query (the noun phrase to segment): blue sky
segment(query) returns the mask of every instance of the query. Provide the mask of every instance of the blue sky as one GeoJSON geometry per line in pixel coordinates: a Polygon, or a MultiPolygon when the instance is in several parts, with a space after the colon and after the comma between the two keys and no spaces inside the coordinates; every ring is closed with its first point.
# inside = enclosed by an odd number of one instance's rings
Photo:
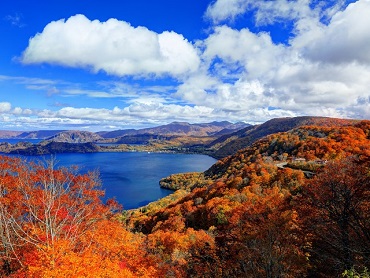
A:
{"type": "Polygon", "coordinates": [[[288,0],[218,0],[214,1],[196,0],[119,1],[75,0],[19,0],[0,2],[0,33],[2,37],[0,48],[0,130],[76,129],[92,131],[149,127],[176,121],[186,121],[192,123],[227,120],[233,122],[261,123],[272,118],[309,115],[364,119],[370,119],[370,0],[348,1],[288,0]]]}

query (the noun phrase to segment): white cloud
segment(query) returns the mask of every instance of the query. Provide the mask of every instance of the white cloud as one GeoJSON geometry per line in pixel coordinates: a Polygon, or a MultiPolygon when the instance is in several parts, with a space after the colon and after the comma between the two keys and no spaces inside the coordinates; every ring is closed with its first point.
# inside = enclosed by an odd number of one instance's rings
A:
{"type": "Polygon", "coordinates": [[[15,108],[14,108],[13,112],[15,115],[19,115],[23,113],[23,112],[22,108],[18,107],[17,107],[15,108]]]}
{"type": "Polygon", "coordinates": [[[197,88],[197,93],[191,93],[192,88],[185,85],[180,87],[178,93],[179,95],[190,103],[194,103],[198,105],[211,107],[219,110],[232,111],[246,111],[249,109],[269,106],[269,100],[263,96],[265,90],[262,84],[257,81],[250,82],[239,80],[232,84],[220,83],[213,87],[197,88]]]}
{"type": "Polygon", "coordinates": [[[230,64],[237,64],[243,67],[248,74],[249,78],[255,78],[267,73],[270,70],[274,70],[281,65],[284,61],[286,54],[282,45],[275,45],[272,41],[270,35],[267,33],[263,33],[255,34],[247,29],[236,30],[226,26],[222,26],[220,27],[216,27],[214,33],[212,34],[204,41],[205,49],[203,56],[208,60],[218,58],[222,59],[223,63],[230,64]]]}
{"type": "Polygon", "coordinates": [[[217,0],[207,8],[207,10],[205,14],[206,17],[210,19],[215,23],[217,23],[226,20],[233,20],[238,16],[244,13],[251,1],[249,0],[217,0]]]}
{"type": "Polygon", "coordinates": [[[79,95],[85,95],[94,98],[107,98],[118,97],[119,95],[109,93],[109,92],[100,91],[86,90],[79,89],[75,88],[70,88],[72,89],[67,89],[62,92],[66,95],[76,96],[79,95]]]}
{"type": "Polygon", "coordinates": [[[32,115],[33,113],[31,109],[25,108],[27,109],[23,109],[22,113],[25,115],[32,115]]]}
{"type": "Polygon", "coordinates": [[[349,111],[349,116],[353,118],[361,118],[370,119],[370,93],[368,96],[364,97],[359,97],[353,105],[348,109],[349,111]]]}
{"type": "Polygon", "coordinates": [[[276,1],[264,0],[257,1],[253,0],[217,0],[208,7],[205,16],[213,21],[213,23],[217,24],[224,21],[233,21],[236,17],[244,14],[250,11],[254,11],[255,21],[257,25],[262,25],[271,24],[277,21],[285,19],[294,20],[313,14],[314,12],[309,6],[312,1],[306,0],[274,0],[276,1]]]}
{"type": "MultiPolygon", "coordinates": [[[[24,63],[55,63],[73,67],[89,67],[96,71],[102,70],[115,75],[139,75],[136,84],[113,81],[109,81],[92,84],[73,84],[54,81],[24,79],[24,84],[34,89],[50,91],[50,96],[59,102],[61,97],[71,97],[71,104],[53,111],[47,109],[39,111],[0,104],[3,119],[15,122],[22,120],[32,126],[42,123],[47,126],[60,125],[74,127],[89,126],[96,130],[102,126],[124,128],[163,124],[173,121],[204,122],[218,120],[262,122],[275,117],[314,115],[341,117],[370,118],[370,34],[367,29],[370,24],[370,0],[360,0],[343,9],[343,1],[322,2],[324,1],[292,0],[260,1],[218,0],[209,7],[206,15],[216,23],[225,22],[225,25],[214,26],[206,39],[193,45],[182,36],[173,32],[155,33],[143,27],[134,28],[127,23],[113,19],[106,22],[91,21],[81,15],[50,23],[42,33],[32,38],[23,58],[24,63]],[[252,29],[226,26],[227,21],[249,11],[254,15],[256,25],[269,25],[286,18],[293,23],[291,37],[286,44],[277,44],[272,40],[273,34],[266,32],[253,33],[252,29]],[[162,77],[169,75],[180,78],[169,85],[143,85],[142,75],[162,77]],[[87,97],[86,103],[93,103],[92,98],[101,98],[94,102],[94,107],[111,103],[110,108],[71,107],[72,103],[87,97]],[[105,98],[116,98],[119,102],[113,103],[105,98]]],[[[0,80],[9,80],[9,77],[0,76],[0,80]]],[[[20,77],[15,82],[22,82],[20,77]]]]}
{"type": "Polygon", "coordinates": [[[153,101],[148,103],[137,102],[124,107],[114,107],[113,109],[99,108],[85,108],[65,107],[55,111],[46,109],[42,110],[34,110],[26,108],[16,108],[0,114],[2,122],[2,126],[11,129],[20,128],[24,130],[26,125],[28,130],[49,129],[77,129],[89,126],[91,131],[99,131],[110,126],[116,129],[131,128],[139,128],[157,125],[166,124],[173,121],[202,122],[208,122],[223,119],[233,121],[239,121],[241,116],[237,114],[233,115],[231,113],[204,106],[198,105],[193,106],[187,105],[165,104],[153,101]]]}
{"type": "Polygon", "coordinates": [[[217,0],[209,6],[205,14],[205,17],[211,20],[214,24],[218,24],[221,22],[234,21],[237,17],[246,13],[251,12],[254,14],[254,19],[257,26],[272,24],[276,22],[290,20],[294,21],[306,18],[319,18],[323,20],[329,19],[337,12],[345,7],[346,0],[330,1],[294,0],[243,0],[217,0]]]}
{"type": "Polygon", "coordinates": [[[83,15],[75,15],[66,20],[53,21],[46,26],[42,32],[30,39],[29,45],[21,57],[22,63],[27,64],[49,63],[72,67],[79,67],[90,68],[96,72],[101,70],[113,75],[121,76],[130,75],[158,76],[167,75],[176,77],[196,71],[199,65],[199,58],[195,49],[182,35],[168,31],[158,34],[143,27],[134,27],[126,22],[113,19],[103,22],[96,20],[91,21],[83,15]]]}
{"type": "Polygon", "coordinates": [[[5,113],[10,111],[11,109],[11,104],[8,102],[0,102],[0,113],[5,113]]]}
{"type": "Polygon", "coordinates": [[[24,15],[17,13],[13,14],[15,15],[8,15],[4,17],[4,20],[8,21],[14,26],[21,28],[27,26],[22,22],[23,16],[24,15]]]}
{"type": "Polygon", "coordinates": [[[251,7],[256,10],[255,19],[257,25],[267,25],[272,24],[278,21],[289,20],[293,20],[293,21],[309,17],[316,17],[321,11],[317,9],[311,9],[309,4],[313,4],[313,1],[307,0],[295,0],[291,1],[287,0],[277,0],[275,1],[251,1],[251,7]]]}
{"type": "MultiPolygon", "coordinates": [[[[328,26],[322,24],[321,28],[317,28],[315,36],[310,32],[303,34],[297,39],[299,43],[302,39],[306,44],[302,54],[307,58],[315,61],[329,63],[339,64],[356,62],[357,63],[364,63],[370,66],[370,34],[369,30],[370,22],[370,1],[366,0],[362,0],[349,5],[346,10],[337,12],[332,18],[328,26]]],[[[292,41],[294,46],[295,40],[292,41]]]]}
{"type": "Polygon", "coordinates": [[[293,20],[294,27],[289,44],[275,44],[268,33],[254,33],[248,29],[233,29],[225,25],[215,27],[213,32],[201,45],[204,49],[203,58],[208,67],[208,73],[203,75],[214,74],[212,84],[196,82],[191,78],[179,87],[178,94],[189,102],[220,109],[225,112],[230,111],[238,115],[244,120],[253,115],[259,115],[262,121],[274,114],[309,115],[318,115],[338,117],[369,117],[367,112],[370,87],[368,80],[370,73],[370,36],[366,26],[370,26],[370,0],[360,0],[343,9],[344,0],[331,3],[313,3],[307,0],[288,1],[284,0],[270,1],[244,1],[243,10],[240,2],[234,1],[218,0],[209,7],[206,16],[212,15],[215,23],[232,18],[237,13],[228,13],[232,8],[221,10],[222,4],[236,5],[239,14],[249,11],[254,13],[256,25],[267,25],[283,19],[293,20]]]}

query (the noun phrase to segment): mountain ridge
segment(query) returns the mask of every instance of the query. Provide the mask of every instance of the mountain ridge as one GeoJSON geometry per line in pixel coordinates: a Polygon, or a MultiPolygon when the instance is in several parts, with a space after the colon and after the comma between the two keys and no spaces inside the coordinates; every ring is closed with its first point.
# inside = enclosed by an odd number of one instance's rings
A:
{"type": "Polygon", "coordinates": [[[97,132],[104,138],[110,138],[126,136],[130,135],[153,134],[165,135],[190,136],[210,136],[225,129],[236,130],[244,127],[250,125],[248,124],[239,122],[234,124],[230,122],[225,121],[219,122],[213,121],[215,122],[207,123],[193,124],[185,122],[175,122],[150,128],[139,129],[137,130],[135,129],[119,130],[108,132],[97,132]]]}
{"type": "Polygon", "coordinates": [[[351,125],[359,121],[359,120],[312,116],[303,116],[299,117],[293,117],[275,118],[261,124],[239,130],[223,138],[224,142],[221,141],[220,138],[207,146],[211,151],[217,143],[217,148],[212,152],[210,154],[216,158],[222,158],[232,154],[239,150],[251,145],[255,141],[267,135],[279,132],[284,132],[300,126],[310,125],[325,126],[330,126],[337,125],[342,126],[351,125]]]}
{"type": "MultiPolygon", "coordinates": [[[[184,122],[174,122],[166,125],[138,130],[118,130],[110,132],[94,132],[74,130],[62,131],[57,130],[51,131],[44,131],[21,133],[13,133],[22,139],[27,138],[33,138],[37,135],[41,137],[48,135],[53,136],[45,138],[41,145],[44,145],[50,142],[73,143],[89,143],[102,144],[109,143],[103,148],[96,148],[95,151],[121,151],[125,150],[144,151],[157,151],[191,153],[199,153],[209,155],[217,159],[221,159],[235,153],[241,149],[248,147],[258,140],[268,135],[280,132],[285,132],[298,127],[314,125],[323,127],[338,126],[352,126],[361,120],[332,118],[326,117],[303,116],[297,117],[276,118],[258,125],[250,125],[243,123],[231,123],[226,121],[197,124],[191,124],[184,122]],[[114,145],[109,146],[109,144],[117,144],[116,148],[114,145]]],[[[14,146],[2,145],[2,152],[14,151],[14,146]]],[[[68,150],[63,145],[63,151],[68,150]]],[[[25,146],[19,146],[21,150],[25,146]]],[[[30,148],[30,154],[34,150],[30,148]]],[[[11,131],[7,136],[12,135],[11,131]]]]}

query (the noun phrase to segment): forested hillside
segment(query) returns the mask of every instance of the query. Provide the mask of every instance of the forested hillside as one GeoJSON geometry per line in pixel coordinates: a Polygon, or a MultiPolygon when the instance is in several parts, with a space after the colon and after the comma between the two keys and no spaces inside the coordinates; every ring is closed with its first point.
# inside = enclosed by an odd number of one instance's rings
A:
{"type": "Polygon", "coordinates": [[[219,161],[206,172],[177,175],[162,180],[163,185],[177,190],[174,194],[140,209],[122,212],[113,200],[103,205],[99,198],[103,193],[99,188],[99,182],[94,174],[78,175],[66,169],[53,169],[52,165],[30,165],[17,159],[1,158],[0,192],[1,274],[15,277],[338,277],[347,271],[347,278],[355,272],[364,273],[370,265],[370,121],[333,121],[327,124],[300,125],[284,132],[270,134],[235,154],[219,161]],[[306,176],[307,168],[312,175],[306,176]]]}
{"type": "Polygon", "coordinates": [[[129,227],[136,232],[142,232],[150,238],[155,238],[162,258],[191,277],[201,268],[202,277],[335,277],[354,266],[361,269],[365,266],[369,267],[369,256],[366,251],[370,248],[369,232],[370,178],[369,166],[370,150],[370,121],[363,121],[350,126],[335,125],[330,127],[320,126],[305,126],[268,136],[234,155],[219,161],[205,173],[204,180],[199,180],[189,193],[166,207],[143,209],[131,213],[127,220],[129,227]],[[306,178],[303,171],[286,168],[280,169],[278,165],[298,157],[307,159],[300,164],[316,164],[316,175],[310,179],[306,178]],[[190,251],[183,247],[182,238],[191,235],[196,239],[197,232],[202,239],[203,245],[195,240],[190,251]],[[209,184],[209,179],[214,181],[209,184]]]}
{"type": "Polygon", "coordinates": [[[347,126],[352,125],[358,121],[354,120],[342,119],[324,117],[302,116],[303,117],[278,118],[272,119],[260,125],[250,126],[243,129],[239,130],[234,133],[219,138],[207,146],[211,151],[211,155],[217,158],[222,158],[233,154],[239,150],[247,147],[254,143],[257,140],[268,135],[280,132],[285,132],[298,127],[307,125],[324,126],[347,126]]]}

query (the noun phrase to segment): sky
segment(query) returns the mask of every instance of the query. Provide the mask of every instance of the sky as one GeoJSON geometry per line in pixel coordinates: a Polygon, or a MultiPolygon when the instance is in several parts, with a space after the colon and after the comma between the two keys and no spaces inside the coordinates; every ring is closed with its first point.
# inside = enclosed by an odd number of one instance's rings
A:
{"type": "Polygon", "coordinates": [[[137,0],[133,1],[123,0],[16,0],[0,2],[0,130],[72,129],[96,131],[151,127],[178,121],[197,123],[217,121],[244,122],[255,124],[264,122],[272,118],[311,115],[343,118],[370,119],[370,0],[347,1],[293,0],[137,0]]]}

